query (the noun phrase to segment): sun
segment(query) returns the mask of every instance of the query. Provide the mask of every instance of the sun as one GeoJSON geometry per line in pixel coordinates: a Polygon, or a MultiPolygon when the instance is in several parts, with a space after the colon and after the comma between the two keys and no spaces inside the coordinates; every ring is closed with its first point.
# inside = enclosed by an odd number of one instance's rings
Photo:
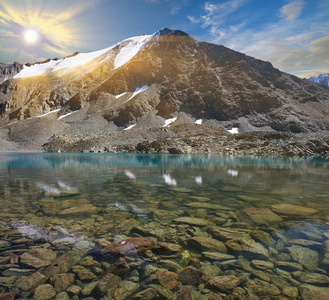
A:
{"type": "Polygon", "coordinates": [[[24,37],[25,41],[29,44],[33,44],[39,39],[39,35],[37,31],[33,29],[27,29],[24,34],[24,37]]]}

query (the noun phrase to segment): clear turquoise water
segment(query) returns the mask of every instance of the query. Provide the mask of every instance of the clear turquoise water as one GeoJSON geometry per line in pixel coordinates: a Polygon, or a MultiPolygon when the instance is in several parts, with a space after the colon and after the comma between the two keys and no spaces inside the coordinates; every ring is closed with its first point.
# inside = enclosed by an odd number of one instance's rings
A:
{"type": "MultiPolygon", "coordinates": [[[[184,209],[193,197],[201,196],[209,198],[209,204],[221,205],[229,210],[238,210],[247,207],[261,207],[279,203],[290,203],[319,209],[322,217],[327,218],[329,207],[329,159],[302,159],[247,157],[227,157],[192,155],[145,155],[123,154],[0,154],[0,169],[1,201],[6,201],[8,210],[21,206],[25,213],[31,213],[36,209],[28,205],[38,206],[38,201],[47,195],[47,189],[59,190],[61,184],[79,191],[78,198],[84,198],[101,208],[105,208],[118,203],[124,205],[126,201],[134,201],[138,207],[146,212],[152,211],[156,207],[150,202],[157,202],[161,207],[161,202],[172,202],[171,206],[176,209],[184,209]],[[175,201],[172,196],[177,196],[182,201],[175,201]]],[[[54,197],[59,201],[63,201],[64,197],[54,197]]]]}
{"type": "MultiPolygon", "coordinates": [[[[43,243],[52,243],[51,248],[62,254],[76,247],[81,247],[81,243],[90,250],[100,238],[112,243],[119,238],[135,237],[143,234],[133,228],[155,223],[160,232],[152,233],[158,240],[182,245],[183,257],[186,250],[197,255],[203,264],[208,259],[200,256],[201,249],[195,249],[187,243],[188,239],[197,235],[210,235],[206,227],[178,224],[173,221],[179,217],[192,217],[212,222],[215,226],[253,231],[260,229],[272,235],[274,240],[264,242],[266,249],[275,248],[278,253],[270,257],[272,262],[278,259],[293,260],[286,255],[293,239],[301,239],[321,243],[329,239],[329,159],[274,158],[252,157],[224,157],[204,155],[146,155],[124,154],[39,154],[0,154],[0,234],[16,247],[19,231],[23,237],[43,243]],[[297,220],[286,219],[280,224],[275,224],[271,227],[246,224],[237,219],[236,214],[247,208],[261,208],[280,203],[297,205],[318,210],[317,215],[297,220]],[[95,210],[77,214],[61,214],[64,210],[89,204],[95,210]],[[68,236],[72,240],[61,246],[50,233],[59,230],[64,238],[68,236]]],[[[10,247],[4,247],[0,252],[0,258],[8,255],[10,247]]],[[[317,244],[315,250],[322,254],[321,244],[317,244]]],[[[250,259],[246,253],[245,258],[250,259]]]]}

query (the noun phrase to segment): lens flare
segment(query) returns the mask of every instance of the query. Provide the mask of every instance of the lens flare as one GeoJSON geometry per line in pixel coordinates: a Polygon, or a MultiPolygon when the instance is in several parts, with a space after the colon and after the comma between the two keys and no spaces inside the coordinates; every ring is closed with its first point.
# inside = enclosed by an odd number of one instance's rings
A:
{"type": "Polygon", "coordinates": [[[25,31],[24,36],[25,41],[29,44],[33,44],[34,43],[38,40],[39,36],[38,32],[33,29],[29,29],[25,31]]]}

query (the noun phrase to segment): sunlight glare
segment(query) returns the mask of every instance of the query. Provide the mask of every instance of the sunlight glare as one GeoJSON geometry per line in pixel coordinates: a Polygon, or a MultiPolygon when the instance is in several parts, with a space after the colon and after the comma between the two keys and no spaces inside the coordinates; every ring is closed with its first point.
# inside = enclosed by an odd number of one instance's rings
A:
{"type": "Polygon", "coordinates": [[[37,32],[38,31],[36,31],[32,29],[27,29],[29,30],[26,30],[24,34],[24,38],[27,43],[32,44],[36,42],[38,40],[39,36],[37,32]]]}

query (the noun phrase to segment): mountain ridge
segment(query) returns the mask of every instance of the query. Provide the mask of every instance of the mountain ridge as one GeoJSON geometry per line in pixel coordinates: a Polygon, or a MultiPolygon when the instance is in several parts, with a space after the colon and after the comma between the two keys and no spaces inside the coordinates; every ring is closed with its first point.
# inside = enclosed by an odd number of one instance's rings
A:
{"type": "Polygon", "coordinates": [[[309,81],[323,85],[327,87],[329,87],[329,74],[321,74],[317,76],[315,76],[308,78],[309,81]]]}
{"type": "MultiPolygon", "coordinates": [[[[306,133],[327,132],[329,128],[328,113],[329,97],[327,88],[279,71],[269,62],[265,62],[222,46],[197,41],[182,31],[165,28],[153,34],[129,38],[100,52],[84,64],[69,65],[73,61],[79,59],[85,54],[79,54],[57,61],[57,66],[63,63],[70,67],[49,70],[38,76],[17,76],[4,82],[0,86],[1,99],[0,104],[1,117],[0,122],[9,132],[8,138],[15,140],[25,139],[20,134],[19,124],[28,123],[53,124],[56,128],[43,135],[38,145],[56,140],[66,136],[76,136],[83,140],[89,140],[85,146],[90,148],[94,136],[114,135],[117,140],[119,135],[126,136],[128,130],[137,131],[144,127],[146,140],[162,137],[151,134],[152,130],[156,132],[165,125],[167,120],[176,118],[170,127],[182,124],[194,124],[199,119],[197,133],[202,127],[205,132],[211,128],[217,128],[227,135],[233,127],[240,133],[248,131],[275,131],[291,133],[306,133]]],[[[142,140],[135,141],[130,146],[135,150],[142,140]]],[[[71,151],[63,148],[49,147],[54,151],[71,151]]],[[[35,65],[34,70],[40,70],[40,65],[35,65]]],[[[81,147],[79,151],[88,150],[81,147]]]]}

